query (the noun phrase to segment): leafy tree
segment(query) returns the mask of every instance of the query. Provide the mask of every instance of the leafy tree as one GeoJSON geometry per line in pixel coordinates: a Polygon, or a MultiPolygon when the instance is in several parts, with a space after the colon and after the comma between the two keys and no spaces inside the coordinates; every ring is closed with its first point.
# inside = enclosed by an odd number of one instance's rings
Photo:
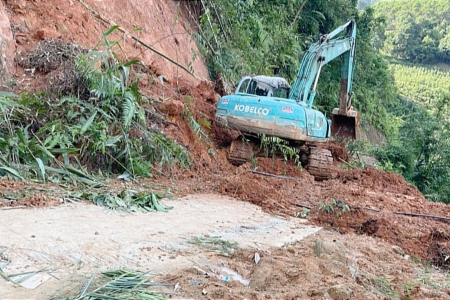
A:
{"type": "Polygon", "coordinates": [[[402,59],[420,63],[449,62],[450,60],[449,44],[450,16],[450,2],[446,0],[394,0],[390,1],[381,1],[372,6],[376,12],[376,16],[384,16],[386,19],[386,28],[378,33],[376,39],[378,41],[377,45],[383,53],[398,59],[402,59]]]}
{"type": "Polygon", "coordinates": [[[433,87],[433,82],[440,83],[439,78],[443,78],[441,82],[449,82],[450,75],[430,68],[407,66],[393,64],[395,78],[400,88],[400,92],[409,91],[410,98],[400,97],[400,101],[392,106],[392,112],[403,121],[397,136],[391,136],[384,148],[375,150],[375,154],[384,166],[393,166],[389,169],[400,173],[409,181],[417,186],[422,193],[430,200],[450,203],[450,197],[448,185],[450,181],[450,124],[448,120],[448,104],[450,100],[450,95],[444,91],[424,89],[424,87],[433,87]],[[423,86],[417,86],[413,78],[418,78],[418,81],[423,81],[423,86]],[[423,99],[432,99],[424,103],[423,99]],[[403,72],[398,72],[399,68],[403,72]]]}

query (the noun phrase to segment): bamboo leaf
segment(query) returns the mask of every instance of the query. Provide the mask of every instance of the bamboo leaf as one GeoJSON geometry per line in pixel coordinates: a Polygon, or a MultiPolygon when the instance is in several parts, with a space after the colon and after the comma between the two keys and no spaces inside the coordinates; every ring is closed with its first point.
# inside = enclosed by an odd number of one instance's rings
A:
{"type": "Polygon", "coordinates": [[[99,269],[97,269],[92,275],[88,281],[80,294],[79,299],[84,297],[85,294],[87,290],[91,284],[95,277],[98,272],[99,269]]]}
{"type": "Polygon", "coordinates": [[[94,181],[90,176],[79,170],[70,166],[65,166],[65,167],[67,170],[69,172],[80,177],[81,177],[94,181]]]}
{"type": "Polygon", "coordinates": [[[2,169],[6,171],[16,177],[20,179],[21,180],[25,180],[16,170],[9,167],[3,166],[4,167],[0,167],[0,169],[2,169]]]}
{"type": "Polygon", "coordinates": [[[37,162],[40,170],[40,174],[42,178],[42,179],[45,183],[45,167],[41,159],[37,157],[35,159],[37,162]]]}
{"type": "Polygon", "coordinates": [[[71,173],[66,170],[62,169],[52,168],[54,167],[45,166],[45,170],[51,172],[60,174],[65,175],[70,175],[71,173]]]}
{"type": "Polygon", "coordinates": [[[119,28],[119,26],[118,25],[114,25],[110,27],[107,31],[103,33],[103,36],[106,37],[119,28]]]}
{"type": "Polygon", "coordinates": [[[81,149],[75,148],[52,148],[54,149],[49,149],[49,153],[50,152],[53,154],[78,154],[80,150],[81,149]]]}
{"type": "Polygon", "coordinates": [[[37,146],[36,144],[36,148],[38,149],[45,154],[51,158],[55,158],[53,154],[51,152],[50,153],[48,149],[38,144],[37,146]]]}
{"type": "Polygon", "coordinates": [[[131,66],[132,65],[139,64],[142,62],[139,60],[133,60],[129,61],[123,64],[122,66],[127,67],[131,66]]]}
{"type": "Polygon", "coordinates": [[[80,133],[81,135],[85,133],[91,125],[93,122],[97,114],[97,111],[94,112],[94,113],[87,121],[83,126],[80,131],[80,133]]]}

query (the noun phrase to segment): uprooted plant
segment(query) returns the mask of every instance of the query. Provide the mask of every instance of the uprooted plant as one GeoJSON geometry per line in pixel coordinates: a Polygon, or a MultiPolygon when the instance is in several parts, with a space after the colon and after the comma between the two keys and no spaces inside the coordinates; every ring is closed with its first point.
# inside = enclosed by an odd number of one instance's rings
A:
{"type": "Polygon", "coordinates": [[[7,176],[12,179],[22,179],[26,177],[38,178],[55,182],[72,182],[80,181],[85,183],[96,182],[87,170],[82,170],[82,164],[87,166],[90,172],[95,171],[105,173],[126,173],[134,177],[138,176],[147,177],[151,175],[151,170],[161,166],[177,164],[182,167],[188,167],[190,163],[189,155],[182,146],[169,139],[159,130],[148,126],[146,112],[143,107],[147,100],[138,90],[138,80],[132,81],[130,75],[131,67],[140,63],[136,60],[120,63],[112,48],[118,42],[110,42],[106,37],[117,28],[113,27],[103,34],[105,50],[90,51],[79,55],[75,64],[76,71],[84,78],[83,82],[89,92],[85,98],[74,95],[58,96],[46,93],[16,95],[9,93],[0,94],[0,176],[7,176]]]}
{"type": "MultiPolygon", "coordinates": [[[[70,300],[112,299],[149,300],[162,300],[166,299],[158,292],[148,289],[160,286],[170,286],[166,284],[153,282],[152,283],[150,274],[145,272],[123,269],[102,272],[98,277],[96,272],[91,276],[81,291],[78,296],[66,298],[70,300]]],[[[53,300],[57,298],[49,298],[53,300]]]]}
{"type": "Polygon", "coordinates": [[[272,159],[275,159],[276,154],[279,153],[281,154],[285,161],[290,160],[294,160],[295,164],[300,167],[301,166],[300,155],[300,151],[299,149],[289,145],[289,142],[285,140],[278,137],[267,136],[263,134],[259,136],[261,142],[260,147],[263,152],[265,157],[272,156],[272,159]]]}
{"type": "Polygon", "coordinates": [[[151,192],[143,191],[139,192],[134,190],[126,189],[119,193],[105,192],[107,193],[87,192],[76,195],[70,195],[74,198],[84,198],[90,200],[95,204],[99,206],[103,206],[112,209],[125,211],[140,212],[144,213],[153,211],[168,212],[172,207],[163,205],[158,201],[164,196],[151,192]]]}

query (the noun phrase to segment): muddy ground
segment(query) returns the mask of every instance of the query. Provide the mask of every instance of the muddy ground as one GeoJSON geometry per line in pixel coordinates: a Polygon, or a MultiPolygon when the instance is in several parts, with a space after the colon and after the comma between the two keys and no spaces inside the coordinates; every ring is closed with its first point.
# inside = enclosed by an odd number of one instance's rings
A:
{"type": "MultiPolygon", "coordinates": [[[[211,205],[215,205],[215,197],[224,196],[256,205],[265,212],[285,219],[304,218],[311,224],[325,228],[316,235],[299,242],[290,243],[260,253],[262,258],[257,265],[254,260],[255,249],[243,248],[228,258],[215,254],[207,254],[213,265],[225,264],[246,278],[252,278],[247,288],[240,283],[220,281],[208,265],[196,266],[205,270],[207,275],[191,267],[167,270],[154,280],[168,280],[174,287],[179,284],[174,296],[180,298],[243,298],[253,299],[280,298],[290,299],[338,297],[339,293],[359,299],[394,298],[448,298],[447,268],[450,263],[449,225],[450,211],[446,204],[428,202],[416,188],[405,181],[401,176],[372,168],[354,169],[345,164],[336,164],[332,179],[318,182],[303,169],[283,160],[260,157],[256,161],[236,167],[227,162],[227,146],[238,133],[217,128],[214,123],[215,106],[220,96],[220,88],[208,80],[207,70],[199,58],[195,60],[193,66],[196,76],[190,75],[149,50],[137,46],[120,36],[125,41],[123,59],[139,58],[147,68],[135,70],[134,76],[140,76],[140,89],[151,101],[147,106],[166,120],[158,123],[166,133],[188,149],[195,166],[188,170],[180,170],[175,167],[158,170],[151,179],[140,180],[139,187],[159,191],[169,191],[176,196],[212,194],[211,205]],[[179,112],[180,105],[189,109],[207,137],[199,139],[179,112]]],[[[1,0],[9,17],[16,44],[16,62],[35,47],[39,41],[55,38],[76,43],[87,49],[95,46],[101,33],[110,27],[110,20],[137,34],[148,43],[185,66],[192,62],[193,53],[199,54],[189,35],[190,29],[188,11],[171,1],[127,1],[125,6],[120,5],[122,1],[63,1],[38,2],[14,0],[1,0]]],[[[22,209],[64,206],[68,190],[55,186],[0,180],[0,208],[9,212],[14,206],[15,220],[20,220],[22,209]]],[[[33,70],[16,64],[14,73],[15,83],[4,88],[12,92],[35,91],[47,88],[64,67],[50,71],[33,70]]],[[[109,181],[112,188],[123,187],[123,182],[109,181]]],[[[198,218],[215,218],[199,211],[198,218]]]]}

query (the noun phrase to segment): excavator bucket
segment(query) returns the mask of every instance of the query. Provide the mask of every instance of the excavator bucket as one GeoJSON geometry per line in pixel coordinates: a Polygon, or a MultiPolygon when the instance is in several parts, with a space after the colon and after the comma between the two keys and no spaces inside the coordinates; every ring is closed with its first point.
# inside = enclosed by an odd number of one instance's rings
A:
{"type": "Polygon", "coordinates": [[[339,108],[334,108],[332,114],[332,122],[331,135],[334,137],[340,137],[346,139],[358,139],[358,129],[359,125],[360,117],[357,111],[352,109],[348,110],[345,114],[341,113],[340,112],[339,108]]]}

